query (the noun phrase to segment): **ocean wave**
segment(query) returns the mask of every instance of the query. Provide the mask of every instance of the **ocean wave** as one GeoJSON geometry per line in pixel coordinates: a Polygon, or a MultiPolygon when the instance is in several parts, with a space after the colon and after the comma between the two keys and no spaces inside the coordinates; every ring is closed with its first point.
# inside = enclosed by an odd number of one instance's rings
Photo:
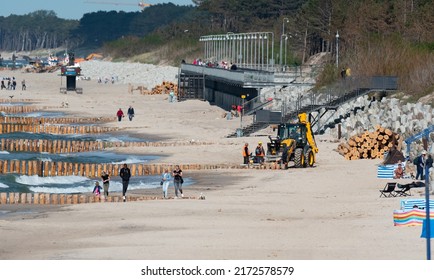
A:
{"type": "Polygon", "coordinates": [[[29,190],[36,193],[53,193],[60,194],[79,193],[83,193],[92,192],[93,188],[93,186],[78,186],[65,188],[53,187],[39,186],[41,187],[29,187],[29,190]]]}
{"type": "Polygon", "coordinates": [[[37,160],[45,162],[52,162],[52,159],[50,158],[38,157],[37,160]]]}
{"type": "Polygon", "coordinates": [[[0,154],[11,154],[7,151],[0,151],[0,154]]]}
{"type": "Polygon", "coordinates": [[[5,184],[1,183],[0,184],[0,188],[6,189],[4,188],[9,188],[9,186],[5,184]]]}
{"type": "Polygon", "coordinates": [[[17,183],[20,183],[26,185],[38,186],[46,184],[74,184],[84,182],[89,180],[88,178],[80,176],[66,176],[44,177],[40,177],[37,175],[28,176],[26,175],[20,175],[16,180],[17,183]]]}
{"type": "MultiPolygon", "coordinates": [[[[90,181],[84,185],[65,187],[55,187],[39,186],[35,186],[29,187],[29,190],[36,193],[55,193],[59,194],[80,193],[89,193],[93,191],[94,185],[94,181],[90,181]]],[[[142,181],[138,182],[129,184],[128,190],[150,189],[154,189],[160,187],[159,182],[156,181],[151,183],[147,182],[142,181]]],[[[122,182],[118,181],[110,181],[109,192],[122,192],[122,182]]]]}
{"type": "Polygon", "coordinates": [[[128,164],[141,163],[149,161],[147,160],[142,159],[135,157],[130,157],[126,159],[121,161],[113,162],[111,163],[114,164],[128,164]]]}

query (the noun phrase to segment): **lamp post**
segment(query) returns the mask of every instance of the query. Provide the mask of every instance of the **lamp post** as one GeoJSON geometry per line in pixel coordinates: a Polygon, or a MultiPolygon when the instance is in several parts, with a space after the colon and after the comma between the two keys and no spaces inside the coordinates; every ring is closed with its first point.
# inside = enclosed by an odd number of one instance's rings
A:
{"type": "Polygon", "coordinates": [[[242,96],[241,94],[242,102],[240,116],[240,126],[241,130],[243,129],[243,125],[242,120],[244,112],[244,107],[246,95],[243,94],[242,96]]]}
{"type": "Polygon", "coordinates": [[[288,37],[285,33],[285,51],[284,55],[285,61],[284,59],[285,63],[284,63],[286,67],[287,63],[287,51],[288,41],[288,37]]]}
{"type": "Polygon", "coordinates": [[[430,174],[428,165],[425,165],[425,171],[424,169],[425,175],[425,212],[426,214],[425,219],[426,239],[426,250],[427,260],[431,260],[431,229],[430,208],[430,192],[429,194],[430,188],[430,181],[429,174],[430,174]]]}
{"type": "Polygon", "coordinates": [[[339,68],[339,34],[337,30],[336,35],[336,67],[339,68]]]}
{"type": "Polygon", "coordinates": [[[282,48],[283,46],[282,37],[285,33],[285,22],[288,23],[289,23],[289,19],[285,17],[284,19],[283,17],[282,30],[280,41],[280,53],[279,62],[281,66],[282,64],[282,48]]]}

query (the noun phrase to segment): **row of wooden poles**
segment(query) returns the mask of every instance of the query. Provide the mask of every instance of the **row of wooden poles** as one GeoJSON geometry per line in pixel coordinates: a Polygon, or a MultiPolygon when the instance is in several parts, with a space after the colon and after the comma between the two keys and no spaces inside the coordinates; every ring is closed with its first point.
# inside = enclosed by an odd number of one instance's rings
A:
{"type": "Polygon", "coordinates": [[[70,153],[103,150],[108,148],[119,147],[160,147],[175,146],[198,145],[207,145],[212,144],[207,142],[153,142],[121,142],[99,141],[87,141],[65,140],[32,139],[6,139],[4,138],[0,140],[0,150],[3,151],[17,152],[62,153],[70,153]]]}
{"type": "Polygon", "coordinates": [[[17,102],[32,103],[36,101],[41,101],[43,100],[27,99],[13,99],[13,100],[9,98],[9,99],[4,98],[0,98],[0,103],[6,103],[17,102]]]}
{"type": "MultiPolygon", "coordinates": [[[[84,176],[90,178],[97,178],[101,176],[102,171],[107,171],[113,176],[118,176],[123,164],[99,163],[82,163],[60,162],[46,161],[30,160],[0,160],[0,174],[6,174],[13,173],[32,176],[33,175],[37,175],[42,177],[57,176],[84,176]]],[[[157,175],[162,174],[165,168],[171,170],[175,169],[175,165],[169,164],[155,164],[135,163],[127,165],[129,166],[132,176],[138,176],[157,175]]],[[[244,169],[249,167],[238,164],[181,164],[180,167],[183,170],[200,170],[223,169],[244,169]]],[[[263,165],[252,165],[251,168],[264,169],[281,169],[280,164],[271,163],[267,163],[263,165]]]]}
{"type": "Polygon", "coordinates": [[[0,123],[28,124],[47,124],[45,123],[54,124],[60,124],[83,123],[89,123],[108,122],[115,121],[117,117],[95,117],[91,118],[91,117],[86,118],[70,117],[55,117],[51,118],[43,117],[26,117],[22,116],[20,117],[4,116],[0,116],[0,123]]]}
{"type": "Polygon", "coordinates": [[[103,133],[120,130],[116,127],[87,126],[81,126],[51,125],[29,124],[0,123],[0,134],[12,133],[17,132],[41,133],[56,134],[76,134],[103,133]]]}
{"type": "Polygon", "coordinates": [[[25,105],[21,106],[0,106],[0,111],[7,113],[29,113],[37,111],[53,109],[59,107],[51,106],[44,106],[40,107],[34,106],[25,105]]]}
{"type": "MultiPolygon", "coordinates": [[[[102,196],[95,196],[92,194],[61,194],[39,193],[20,193],[12,192],[8,193],[2,192],[0,195],[0,204],[25,204],[48,205],[80,204],[88,203],[109,202],[123,202],[122,196],[118,195],[110,196],[106,197],[102,196]]],[[[155,200],[162,199],[161,197],[141,195],[130,195],[126,197],[126,201],[134,201],[155,200]]],[[[184,197],[184,199],[195,199],[195,197],[184,197]]]]}

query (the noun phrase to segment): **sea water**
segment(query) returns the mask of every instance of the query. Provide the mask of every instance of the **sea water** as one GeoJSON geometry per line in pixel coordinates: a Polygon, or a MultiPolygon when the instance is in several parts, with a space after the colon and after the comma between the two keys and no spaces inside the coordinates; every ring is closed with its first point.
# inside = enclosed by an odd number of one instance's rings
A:
{"type": "Polygon", "coordinates": [[[75,163],[116,164],[123,164],[146,163],[160,158],[160,156],[150,155],[134,155],[111,152],[112,151],[96,151],[73,153],[67,153],[55,154],[51,153],[19,152],[0,151],[0,160],[19,160],[34,161],[32,160],[42,161],[75,163]]]}

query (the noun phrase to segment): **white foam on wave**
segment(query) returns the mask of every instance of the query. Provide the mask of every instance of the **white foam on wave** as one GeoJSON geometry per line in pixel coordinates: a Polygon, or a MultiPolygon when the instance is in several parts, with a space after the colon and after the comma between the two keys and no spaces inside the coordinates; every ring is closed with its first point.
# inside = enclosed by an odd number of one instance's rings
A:
{"type": "Polygon", "coordinates": [[[81,193],[92,192],[93,188],[93,186],[79,186],[64,188],[59,188],[40,186],[42,187],[29,187],[29,190],[33,192],[40,193],[61,193],[59,194],[66,193],[64,194],[73,193],[81,193]]]}
{"type": "MultiPolygon", "coordinates": [[[[145,182],[141,181],[139,182],[133,182],[135,183],[130,182],[128,188],[128,190],[149,189],[153,189],[159,187],[160,187],[159,181],[153,182],[145,182]]],[[[112,192],[121,192],[123,187],[122,186],[122,182],[118,181],[112,181],[110,182],[109,191],[112,192]]]]}
{"type": "Polygon", "coordinates": [[[40,177],[37,175],[28,176],[26,175],[20,175],[16,180],[16,182],[27,185],[36,186],[38,186],[46,184],[74,184],[87,181],[89,180],[88,178],[80,176],[66,176],[44,177],[40,177]]]}
{"type": "Polygon", "coordinates": [[[0,154],[11,154],[7,151],[0,151],[0,154]]]}
{"type": "Polygon", "coordinates": [[[97,139],[101,141],[114,142],[124,142],[124,141],[116,137],[112,136],[110,137],[108,137],[104,139],[97,139]]]}
{"type": "Polygon", "coordinates": [[[147,160],[145,160],[135,157],[130,157],[126,159],[118,162],[112,162],[112,164],[126,164],[124,163],[129,164],[140,163],[147,162],[147,160]]]}
{"type": "MultiPolygon", "coordinates": [[[[29,188],[30,191],[38,193],[56,193],[61,194],[76,193],[88,193],[93,191],[94,185],[93,181],[90,181],[89,184],[71,187],[61,188],[57,187],[35,186],[29,188]]],[[[130,183],[128,189],[128,190],[149,189],[154,189],[160,187],[159,182],[146,183],[141,181],[137,183],[130,183]]],[[[122,182],[118,181],[110,181],[109,192],[122,192],[122,182]]]]}
{"type": "Polygon", "coordinates": [[[44,162],[52,162],[52,159],[51,158],[39,157],[37,159],[44,162]]]}
{"type": "Polygon", "coordinates": [[[3,189],[8,188],[9,188],[9,186],[0,182],[0,188],[5,188],[3,189]]]}
{"type": "Polygon", "coordinates": [[[26,115],[28,117],[33,117],[34,118],[43,116],[42,115],[42,113],[38,112],[33,112],[26,115]]]}

